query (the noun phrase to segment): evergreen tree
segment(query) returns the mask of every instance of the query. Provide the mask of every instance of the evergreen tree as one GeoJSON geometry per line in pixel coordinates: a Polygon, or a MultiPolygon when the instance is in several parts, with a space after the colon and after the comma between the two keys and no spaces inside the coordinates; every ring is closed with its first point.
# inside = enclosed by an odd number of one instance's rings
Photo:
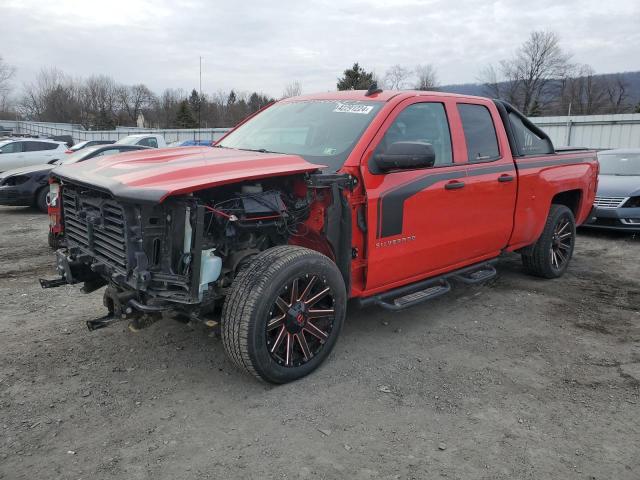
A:
{"type": "Polygon", "coordinates": [[[180,128],[194,128],[198,125],[194,118],[188,102],[187,100],[183,100],[180,104],[178,111],[176,115],[176,125],[180,128]]]}
{"type": "Polygon", "coordinates": [[[343,77],[338,79],[337,86],[337,90],[365,90],[370,87],[374,80],[372,72],[367,72],[356,62],[350,69],[346,69],[343,74],[343,77]]]}
{"type": "Polygon", "coordinates": [[[268,104],[274,101],[273,99],[266,96],[267,95],[259,94],[257,92],[253,92],[250,96],[248,102],[247,102],[250,113],[254,113],[268,104]]]}
{"type": "MultiPolygon", "coordinates": [[[[190,109],[194,117],[196,124],[199,124],[199,122],[203,100],[195,89],[193,89],[188,100],[190,109]]],[[[200,127],[199,125],[196,126],[200,127]]]]}

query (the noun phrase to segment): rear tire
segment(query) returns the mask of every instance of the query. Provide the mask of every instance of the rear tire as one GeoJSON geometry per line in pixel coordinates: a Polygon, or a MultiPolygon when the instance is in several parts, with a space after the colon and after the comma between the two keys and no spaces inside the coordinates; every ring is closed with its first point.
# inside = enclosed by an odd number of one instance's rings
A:
{"type": "Polygon", "coordinates": [[[526,271],[535,276],[549,279],[561,277],[566,270],[571,259],[575,242],[576,230],[575,219],[571,210],[564,205],[552,204],[542,235],[528,253],[522,255],[522,260],[526,271]]]}
{"type": "Polygon", "coordinates": [[[221,336],[226,353],[239,368],[265,381],[279,384],[289,382],[305,376],[317,368],[328,356],[335,345],[346,315],[346,292],[343,279],[336,265],[327,257],[317,252],[301,247],[279,246],[262,252],[254,257],[238,274],[232,285],[223,307],[221,323],[221,336]]]}
{"type": "Polygon", "coordinates": [[[49,188],[50,187],[46,186],[41,188],[41,189],[37,191],[36,196],[35,205],[41,212],[46,213],[48,212],[48,206],[47,201],[49,193],[49,188]]]}

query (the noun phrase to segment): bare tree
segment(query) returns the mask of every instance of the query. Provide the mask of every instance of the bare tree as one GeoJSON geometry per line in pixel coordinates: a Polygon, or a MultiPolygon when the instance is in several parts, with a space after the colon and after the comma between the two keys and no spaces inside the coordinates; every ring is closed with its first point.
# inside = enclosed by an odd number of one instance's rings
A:
{"type": "Polygon", "coordinates": [[[60,122],[77,122],[80,116],[80,107],[78,83],[56,68],[43,68],[37,75],[35,81],[24,86],[24,94],[19,106],[22,113],[28,118],[41,121],[60,122]]]}
{"type": "Polygon", "coordinates": [[[417,80],[415,86],[416,90],[433,90],[437,89],[438,85],[437,74],[436,68],[430,64],[425,64],[423,65],[417,65],[415,69],[415,73],[417,80]]]}
{"type": "Polygon", "coordinates": [[[122,110],[125,115],[125,119],[130,125],[135,125],[140,113],[152,107],[156,100],[155,96],[147,86],[143,84],[139,84],[131,86],[122,86],[118,88],[117,97],[121,105],[122,110]]]}
{"type": "Polygon", "coordinates": [[[600,113],[606,101],[607,90],[602,78],[598,77],[592,67],[588,65],[580,65],[575,70],[568,82],[572,112],[578,114],[587,115],[600,113]]]}
{"type": "Polygon", "coordinates": [[[392,90],[399,90],[407,87],[408,80],[411,75],[411,70],[398,64],[396,64],[389,68],[386,72],[384,78],[384,83],[386,88],[392,90]]]}
{"type": "Polygon", "coordinates": [[[80,88],[81,114],[81,118],[80,122],[87,128],[107,129],[114,128],[120,106],[118,100],[118,87],[112,78],[104,75],[90,77],[82,83],[80,88]]]}
{"type": "Polygon", "coordinates": [[[287,98],[301,95],[302,91],[301,83],[300,82],[296,80],[286,85],[282,95],[282,98],[287,98]]]}
{"type": "Polygon", "coordinates": [[[628,96],[628,85],[624,78],[620,75],[616,75],[613,79],[609,80],[606,87],[608,100],[608,106],[611,113],[620,113],[625,109],[628,96]]]}
{"type": "Polygon", "coordinates": [[[186,98],[186,94],[181,89],[165,89],[158,100],[153,116],[161,128],[171,128],[175,126],[175,120],[181,103],[186,98]]]}
{"type": "Polygon", "coordinates": [[[567,77],[567,73],[571,68],[570,60],[571,56],[563,52],[559,44],[559,38],[555,32],[533,31],[529,37],[518,49],[514,57],[500,62],[499,72],[502,78],[498,79],[498,70],[490,65],[481,74],[481,80],[491,95],[505,99],[517,106],[524,114],[530,114],[535,106],[537,108],[547,100],[554,81],[567,77]]]}
{"type": "Polygon", "coordinates": [[[9,110],[9,98],[12,90],[11,81],[15,73],[15,68],[7,63],[3,60],[2,56],[0,56],[0,112],[4,112],[9,110]]]}

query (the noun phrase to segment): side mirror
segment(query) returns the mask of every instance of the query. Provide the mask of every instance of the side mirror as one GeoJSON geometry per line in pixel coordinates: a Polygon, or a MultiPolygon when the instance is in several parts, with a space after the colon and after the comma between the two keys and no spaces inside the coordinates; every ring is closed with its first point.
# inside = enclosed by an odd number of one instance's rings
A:
{"type": "Polygon", "coordinates": [[[424,142],[410,141],[402,141],[391,144],[385,153],[376,155],[374,159],[376,167],[382,172],[393,170],[404,170],[434,167],[436,156],[432,145],[424,142]]]}

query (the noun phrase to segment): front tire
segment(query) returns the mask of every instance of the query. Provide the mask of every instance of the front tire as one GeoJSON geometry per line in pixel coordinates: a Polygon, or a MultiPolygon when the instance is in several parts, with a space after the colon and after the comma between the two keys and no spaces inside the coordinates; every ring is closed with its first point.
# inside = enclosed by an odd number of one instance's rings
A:
{"type": "Polygon", "coordinates": [[[50,187],[46,186],[37,191],[35,201],[35,205],[41,212],[46,213],[48,212],[48,203],[47,203],[49,192],[49,188],[50,187]]]}
{"type": "Polygon", "coordinates": [[[564,205],[552,204],[543,232],[531,251],[521,256],[526,271],[533,275],[549,279],[557,278],[563,275],[567,268],[573,254],[576,232],[575,218],[571,210],[564,205]]]}
{"type": "Polygon", "coordinates": [[[343,279],[336,265],[327,257],[319,253],[302,247],[280,246],[261,252],[236,276],[223,308],[221,326],[223,345],[230,359],[241,369],[265,381],[279,384],[289,382],[305,376],[317,368],[328,356],[335,345],[345,319],[347,296],[343,279]]]}

